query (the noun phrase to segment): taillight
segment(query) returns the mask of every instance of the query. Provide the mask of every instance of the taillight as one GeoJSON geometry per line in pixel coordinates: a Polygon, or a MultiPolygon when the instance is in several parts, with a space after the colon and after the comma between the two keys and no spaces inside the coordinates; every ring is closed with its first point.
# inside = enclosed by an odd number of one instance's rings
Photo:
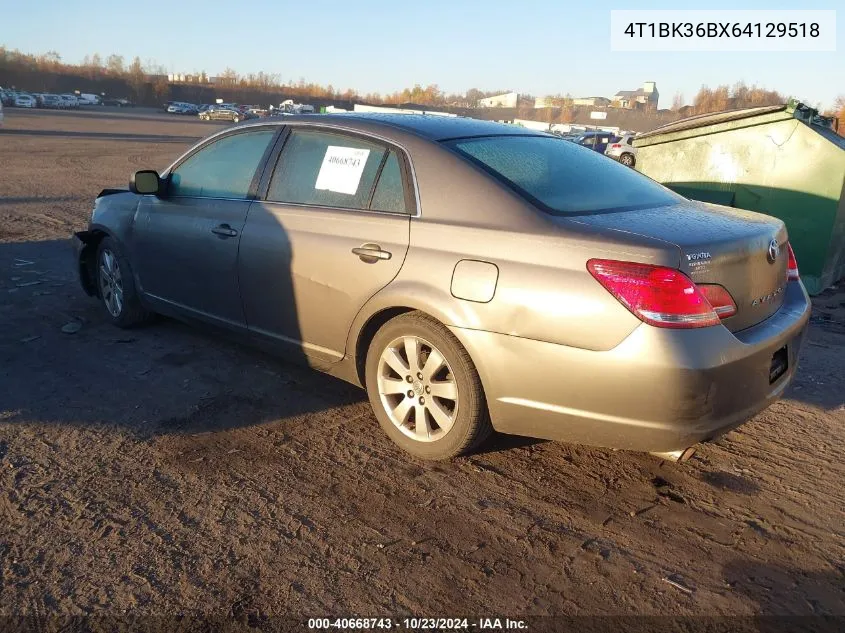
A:
{"type": "Polygon", "coordinates": [[[611,145],[611,148],[616,149],[618,149],[622,147],[622,145],[617,143],[611,145]]]}
{"type": "Polygon", "coordinates": [[[701,284],[696,285],[708,301],[718,316],[722,319],[735,315],[737,310],[736,305],[728,291],[722,286],[714,284],[701,284]]]}
{"type": "Polygon", "coordinates": [[[720,324],[720,318],[704,295],[688,276],[676,269],[639,263],[597,259],[587,261],[587,268],[594,278],[630,311],[641,320],[651,325],[667,328],[697,328],[720,324]]]}
{"type": "Polygon", "coordinates": [[[790,243],[787,243],[788,255],[787,277],[787,281],[797,281],[800,279],[797,262],[795,255],[790,243]]]}

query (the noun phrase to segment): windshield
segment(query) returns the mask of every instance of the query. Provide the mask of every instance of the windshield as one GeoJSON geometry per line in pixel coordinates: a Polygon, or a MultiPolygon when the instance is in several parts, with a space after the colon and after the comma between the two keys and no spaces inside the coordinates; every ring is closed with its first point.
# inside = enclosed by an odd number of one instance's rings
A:
{"type": "Polygon", "coordinates": [[[545,211],[559,215],[565,215],[666,205],[678,202],[681,197],[632,169],[589,149],[554,137],[538,136],[498,136],[457,139],[445,143],[519,192],[545,211]]]}

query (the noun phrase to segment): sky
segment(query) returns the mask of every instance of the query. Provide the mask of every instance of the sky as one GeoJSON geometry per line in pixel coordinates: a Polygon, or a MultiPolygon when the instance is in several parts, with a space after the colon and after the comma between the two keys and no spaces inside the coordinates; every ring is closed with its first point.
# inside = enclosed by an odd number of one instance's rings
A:
{"type": "Polygon", "coordinates": [[[388,93],[418,84],[436,84],[448,94],[474,88],[485,90],[507,89],[534,95],[611,96],[619,90],[634,90],[645,81],[656,81],[662,108],[671,107],[674,94],[681,93],[688,104],[702,85],[732,84],[740,80],[826,107],[845,92],[845,51],[842,23],[845,7],[840,0],[803,3],[751,0],[740,3],[715,0],[685,5],[680,2],[615,0],[611,2],[550,0],[429,0],[418,2],[362,0],[333,2],[272,0],[185,0],[145,3],[123,0],[0,0],[0,45],[32,54],[56,50],[65,62],[80,63],[85,56],[98,52],[104,60],[111,53],[158,63],[171,72],[205,72],[212,76],[230,67],[242,74],[260,72],[276,74],[285,82],[303,79],[339,89],[353,88],[361,94],[374,91],[388,93]],[[771,53],[755,52],[731,53],[697,52],[682,53],[610,52],[610,9],[681,9],[839,9],[836,52],[771,53]]]}

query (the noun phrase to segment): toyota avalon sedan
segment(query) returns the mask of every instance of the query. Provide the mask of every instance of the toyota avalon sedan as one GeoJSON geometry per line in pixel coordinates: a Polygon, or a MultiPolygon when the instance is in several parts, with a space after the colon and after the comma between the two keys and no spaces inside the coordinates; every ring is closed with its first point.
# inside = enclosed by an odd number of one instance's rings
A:
{"type": "Polygon", "coordinates": [[[160,174],[148,169],[132,175],[128,190],[104,190],[96,200],[89,229],[75,235],[82,288],[102,301],[107,317],[118,327],[138,326],[157,313],[223,327],[261,346],[365,388],[379,424],[396,444],[419,458],[444,459],[472,450],[492,431],[686,458],[695,444],[725,434],[777,400],[793,378],[811,307],[782,221],[764,215],[687,200],[630,169],[587,148],[523,128],[469,119],[418,115],[344,114],[266,119],[229,128],[201,141],[160,174]]]}

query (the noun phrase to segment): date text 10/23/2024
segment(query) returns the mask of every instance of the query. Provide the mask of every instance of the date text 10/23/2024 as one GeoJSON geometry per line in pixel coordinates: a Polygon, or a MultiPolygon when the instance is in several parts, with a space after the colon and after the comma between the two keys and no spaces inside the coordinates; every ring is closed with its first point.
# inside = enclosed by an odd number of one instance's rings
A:
{"type": "Polygon", "coordinates": [[[453,630],[515,631],[529,629],[525,620],[493,617],[471,618],[443,618],[407,617],[405,618],[310,618],[307,623],[308,630],[389,630],[393,629],[402,630],[432,630],[436,631],[453,630]]]}

